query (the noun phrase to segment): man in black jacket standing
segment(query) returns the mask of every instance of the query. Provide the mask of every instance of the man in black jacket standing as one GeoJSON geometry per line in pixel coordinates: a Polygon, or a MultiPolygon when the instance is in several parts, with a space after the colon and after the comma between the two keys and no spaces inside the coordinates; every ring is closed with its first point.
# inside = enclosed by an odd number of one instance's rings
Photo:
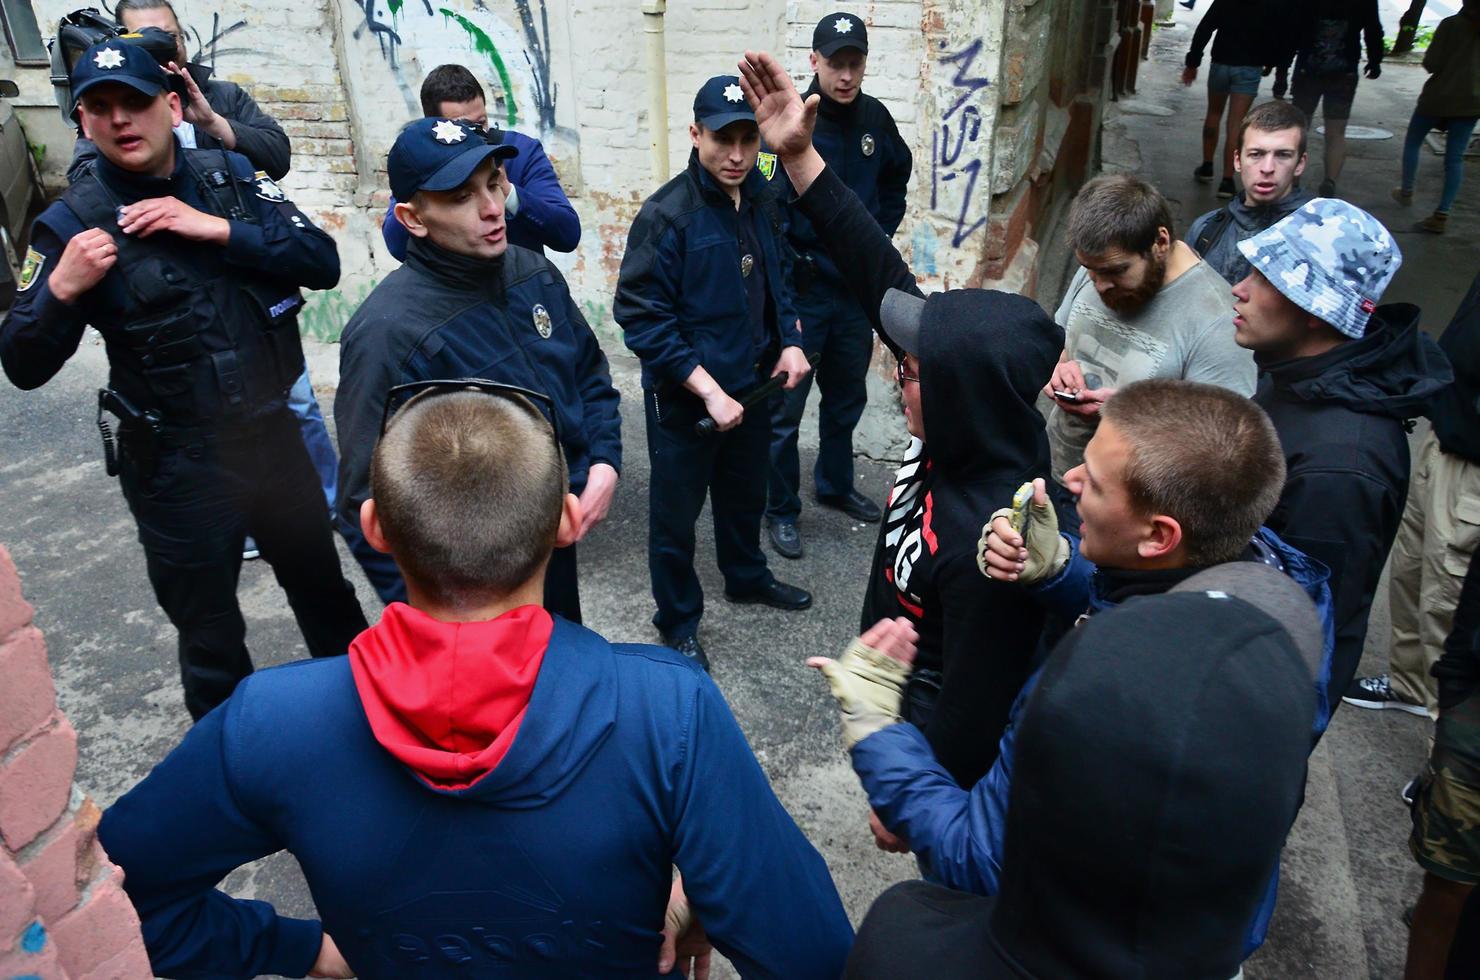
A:
{"type": "MultiPolygon", "coordinates": [[[[816,378],[820,393],[818,457],[813,472],[817,503],[840,510],[859,521],[875,524],[881,516],[876,503],[853,487],[852,435],[867,402],[866,375],[874,348],[871,324],[808,220],[797,209],[790,209],[788,238],[797,255],[794,265],[796,308],[802,324],[804,350],[819,357],[816,378]]],[[[868,38],[863,20],[846,12],[826,15],[814,29],[810,63],[815,75],[807,94],[821,97],[813,144],[856,194],[887,237],[894,235],[903,216],[912,158],[887,107],[860,89],[867,64],[868,38]]],[[[811,386],[810,377],[777,401],[774,415],[767,514],[769,538],[778,553],[787,558],[801,558],[802,544],[796,523],[801,510],[798,430],[811,386]]]]}
{"type": "Polygon", "coordinates": [[[1389,673],[1359,678],[1344,695],[1347,702],[1364,708],[1397,708],[1413,714],[1437,716],[1439,690],[1430,671],[1443,652],[1451,631],[1465,573],[1480,541],[1480,278],[1479,274],[1438,343],[1454,368],[1455,381],[1435,395],[1427,413],[1434,426],[1419,449],[1408,500],[1395,544],[1389,582],[1393,630],[1389,673]]]}
{"type": "Polygon", "coordinates": [[[1446,357],[1418,327],[1419,309],[1408,304],[1376,305],[1401,263],[1401,255],[1389,232],[1373,216],[1341,200],[1317,198],[1270,228],[1238,244],[1254,270],[1233,289],[1236,343],[1255,352],[1261,373],[1254,400],[1266,410],[1278,431],[1287,462],[1287,478],[1279,503],[1266,523],[1284,540],[1330,567],[1337,643],[1327,690],[1330,703],[1346,692],[1361,658],[1372,599],[1405,504],[1410,460],[1406,420],[1422,414],[1430,397],[1452,377],[1446,357]]]}
{"type": "Polygon", "coordinates": [[[809,371],[789,293],[790,264],[781,245],[773,159],[769,174],[757,165],[761,144],[757,124],[735,75],[709,78],[696,95],[690,133],[694,148],[687,167],[645,201],[630,231],[612,309],[627,345],[641,361],[651,478],[649,492],[649,570],[657,611],[653,621],[666,644],[708,669],[708,660],[697,634],[705,599],[694,565],[696,523],[708,495],[713,513],[716,555],[728,600],[799,612],[811,606],[812,594],[774,578],[760,545],[771,406],[761,386],[785,373],[784,386],[794,388],[809,371]]]}
{"type": "MultiPolygon", "coordinates": [[[[235,150],[274,180],[281,180],[290,170],[290,140],[275,120],[261,109],[241,87],[231,82],[212,78],[212,68],[188,62],[184,34],[169,0],[119,0],[113,12],[120,26],[132,32],[155,26],[174,37],[177,50],[173,69],[184,89],[182,96],[183,123],[178,134],[187,148],[235,150]]],[[[68,172],[69,183],[91,166],[97,152],[91,141],[79,137],[68,172]]]]}

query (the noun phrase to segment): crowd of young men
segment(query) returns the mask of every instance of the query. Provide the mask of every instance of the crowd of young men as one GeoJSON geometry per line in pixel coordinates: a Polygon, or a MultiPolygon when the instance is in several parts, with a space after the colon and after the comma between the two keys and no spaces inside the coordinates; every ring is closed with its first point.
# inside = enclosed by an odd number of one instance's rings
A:
{"type": "MultiPolygon", "coordinates": [[[[623,460],[619,412],[606,358],[544,248],[573,249],[580,227],[537,140],[488,128],[484,90],[465,68],[435,68],[390,154],[386,244],[402,263],[357,310],[342,338],[336,518],[387,610],[369,628],[338,566],[308,448],[287,406],[304,367],[293,311],[339,273],[335,247],[244,154],[250,145],[195,77],[122,37],[94,44],[72,70],[72,97],[96,155],[36,225],[36,261],[0,331],[0,363],[21,388],[46,383],[92,323],[104,334],[112,370],[105,405],[121,422],[117,463],[160,603],[178,629],[188,708],[198,722],[174,753],[105,813],[98,836],[125,874],[156,973],[169,976],[647,975],[707,966],[710,943],[749,976],[899,977],[928,957],[932,976],[1232,975],[1265,938],[1283,844],[1303,799],[1306,758],[1339,701],[1438,708],[1434,759],[1416,781],[1414,852],[1427,871],[1409,976],[1436,976],[1480,865],[1474,834],[1476,579],[1427,540],[1473,511],[1474,353],[1480,281],[1438,346],[1419,330],[1416,307],[1377,305],[1402,259],[1385,227],[1352,204],[1302,193],[1307,117],[1275,102],[1243,116],[1232,161],[1245,192],[1178,238],[1165,198],[1133,176],[1089,181],[1069,213],[1069,242],[1081,267],[1052,318],[1029,298],[981,288],[924,294],[890,238],[899,225],[911,159],[884,108],[862,92],[868,33],[852,13],[818,23],[805,96],[772,56],[752,53],[695,95],[689,167],[648,199],[631,228],[613,310],[640,361],[650,476],[648,559],[663,646],[612,643],[581,625],[575,544],[608,513],[623,460]],[[709,499],[726,599],[801,612],[812,597],[769,572],[760,529],[784,558],[801,555],[796,427],[814,365],[823,400],[816,500],[880,527],[857,637],[839,659],[813,658],[835,697],[878,847],[914,853],[924,880],[890,889],[853,934],[826,865],[780,805],[707,670],[693,525],[709,499]],[[1400,685],[1355,676],[1373,595],[1400,522],[1412,558],[1439,550],[1447,577],[1409,603],[1400,685]],[[851,447],[875,336],[894,358],[910,445],[882,508],[853,487],[851,447]],[[315,659],[250,676],[235,578],[249,532],[283,585],[315,659]],[[214,888],[236,866],[283,849],[304,868],[320,920],[296,920],[214,888]],[[1436,422],[1419,464],[1423,501],[1410,497],[1406,420],[1426,413],[1436,422]]],[[[167,3],[129,1],[132,10],[175,24],[167,3]]]]}

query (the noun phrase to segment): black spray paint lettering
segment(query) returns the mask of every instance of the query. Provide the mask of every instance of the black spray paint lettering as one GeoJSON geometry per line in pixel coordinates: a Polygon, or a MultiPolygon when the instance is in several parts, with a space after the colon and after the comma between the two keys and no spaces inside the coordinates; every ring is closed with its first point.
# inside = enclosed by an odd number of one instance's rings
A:
{"type": "MultiPolygon", "coordinates": [[[[952,235],[952,246],[958,248],[986,223],[986,213],[972,220],[975,189],[982,165],[981,159],[975,156],[957,167],[967,145],[976,143],[981,134],[981,110],[976,104],[967,104],[991,84],[989,78],[972,74],[974,63],[981,51],[983,43],[979,38],[960,51],[940,57],[939,64],[955,64],[955,72],[951,80],[951,91],[956,97],[942,115],[940,125],[932,134],[931,209],[938,210],[944,184],[964,179],[964,187],[952,235]],[[952,118],[959,114],[953,129],[952,118]]],[[[939,46],[944,49],[946,42],[940,41],[939,46]]]]}

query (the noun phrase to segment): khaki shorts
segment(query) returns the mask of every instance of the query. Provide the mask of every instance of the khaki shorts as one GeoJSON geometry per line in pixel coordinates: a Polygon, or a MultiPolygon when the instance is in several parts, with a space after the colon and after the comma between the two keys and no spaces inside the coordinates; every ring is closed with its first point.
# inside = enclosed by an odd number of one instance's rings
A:
{"type": "Polygon", "coordinates": [[[1435,731],[1434,750],[1416,791],[1410,849],[1418,863],[1427,871],[1444,879],[1467,884],[1480,884],[1480,688],[1453,709],[1441,711],[1435,731]]]}

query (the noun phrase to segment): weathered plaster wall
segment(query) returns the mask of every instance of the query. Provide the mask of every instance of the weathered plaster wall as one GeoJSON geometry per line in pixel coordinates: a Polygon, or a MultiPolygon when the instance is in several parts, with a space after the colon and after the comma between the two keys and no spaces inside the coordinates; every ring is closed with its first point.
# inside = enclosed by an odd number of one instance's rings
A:
{"type": "MultiPolygon", "coordinates": [[[[552,254],[588,317],[612,346],[621,344],[609,311],[628,226],[652,187],[641,0],[273,0],[180,0],[176,4],[192,55],[244,86],[282,123],[294,140],[293,170],[283,183],[295,200],[339,240],[345,276],[337,289],[312,296],[301,323],[307,336],[332,341],[363,297],[395,265],[382,247],[377,227],[388,197],[384,157],[400,126],[420,113],[417,92],[427,70],[445,61],[464,63],[485,82],[499,124],[541,137],[583,222],[582,243],[573,255],[552,254]]],[[[927,289],[993,284],[1033,293],[1044,230],[1093,165],[1103,99],[1127,0],[867,0],[841,6],[868,21],[871,47],[866,89],[889,106],[916,157],[909,209],[896,240],[927,289]]],[[[730,71],[747,47],[780,52],[799,83],[806,83],[812,26],[839,6],[817,0],[676,0],[666,16],[670,173],[685,164],[692,94],[709,75],[730,71]]],[[[27,125],[47,140],[52,174],[70,157],[69,138],[53,110],[44,71],[23,78],[27,125]]],[[[53,24],[76,0],[33,0],[42,25],[53,24]]],[[[884,453],[901,431],[893,421],[864,451],[884,453]]],[[[875,403],[890,402],[881,384],[875,403]]]]}

